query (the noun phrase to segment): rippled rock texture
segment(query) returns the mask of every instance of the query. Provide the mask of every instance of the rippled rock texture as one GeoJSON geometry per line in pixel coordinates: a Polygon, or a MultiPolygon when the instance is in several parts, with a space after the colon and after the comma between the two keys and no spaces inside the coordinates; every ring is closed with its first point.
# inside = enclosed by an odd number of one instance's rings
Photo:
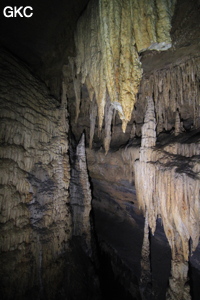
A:
{"type": "Polygon", "coordinates": [[[0,273],[1,295],[2,299],[37,299],[45,297],[53,300],[61,287],[64,269],[63,256],[68,246],[68,242],[71,235],[71,214],[69,210],[69,198],[68,191],[70,175],[69,173],[68,146],[67,134],[68,130],[68,124],[66,120],[66,109],[64,101],[61,106],[55,99],[50,96],[48,91],[44,85],[34,77],[28,69],[12,57],[1,51],[0,56],[0,139],[1,143],[0,156],[0,203],[1,207],[0,222],[0,260],[1,264],[0,273]]]}

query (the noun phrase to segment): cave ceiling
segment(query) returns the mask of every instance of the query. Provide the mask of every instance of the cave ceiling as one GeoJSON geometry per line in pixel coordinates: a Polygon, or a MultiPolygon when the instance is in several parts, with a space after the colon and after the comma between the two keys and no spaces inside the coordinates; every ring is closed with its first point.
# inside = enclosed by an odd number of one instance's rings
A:
{"type": "Polygon", "coordinates": [[[63,60],[73,53],[74,49],[73,44],[73,31],[78,18],[81,14],[88,2],[88,0],[78,0],[74,1],[66,0],[52,0],[48,1],[32,0],[9,1],[3,0],[0,4],[0,9],[1,13],[0,18],[0,44],[29,65],[30,65],[33,70],[39,73],[48,68],[59,68],[62,64],[63,60]],[[3,8],[7,5],[20,7],[31,6],[33,9],[33,17],[24,19],[19,17],[12,18],[5,18],[3,15],[3,8]]]}
{"type": "MultiPolygon", "coordinates": [[[[9,1],[3,0],[0,4],[0,9],[1,13],[0,18],[0,44],[29,65],[31,66],[32,70],[44,78],[47,72],[53,74],[62,68],[63,63],[67,62],[69,56],[73,56],[75,51],[73,35],[77,21],[90,1],[86,0],[67,1],[63,0],[58,1],[54,0],[47,1],[31,0],[9,1]],[[33,17],[26,19],[26,23],[24,23],[24,18],[17,17],[15,18],[5,18],[2,13],[3,9],[6,5],[15,6],[33,6],[33,17]]],[[[162,66],[166,66],[174,60],[181,59],[185,54],[190,55],[195,52],[199,51],[200,36],[199,7],[199,1],[178,0],[172,22],[171,34],[173,47],[166,52],[148,51],[141,53],[141,60],[144,74],[162,66]]]]}

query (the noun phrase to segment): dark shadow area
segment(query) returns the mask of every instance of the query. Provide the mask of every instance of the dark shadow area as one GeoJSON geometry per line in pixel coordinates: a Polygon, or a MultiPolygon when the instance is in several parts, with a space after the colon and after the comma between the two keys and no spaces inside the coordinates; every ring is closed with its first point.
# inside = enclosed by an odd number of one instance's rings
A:
{"type": "Polygon", "coordinates": [[[198,245],[198,246],[194,252],[191,255],[189,262],[189,271],[190,289],[191,295],[193,300],[199,300],[200,290],[200,270],[199,272],[200,264],[199,260],[200,254],[200,245],[198,245]]]}
{"type": "Polygon", "coordinates": [[[127,291],[125,289],[121,284],[119,280],[113,271],[110,258],[106,253],[102,252],[101,253],[99,259],[100,266],[99,271],[100,286],[102,294],[102,300],[108,300],[112,299],[119,300],[123,299],[124,300],[138,300],[138,298],[135,298],[127,291]]]}

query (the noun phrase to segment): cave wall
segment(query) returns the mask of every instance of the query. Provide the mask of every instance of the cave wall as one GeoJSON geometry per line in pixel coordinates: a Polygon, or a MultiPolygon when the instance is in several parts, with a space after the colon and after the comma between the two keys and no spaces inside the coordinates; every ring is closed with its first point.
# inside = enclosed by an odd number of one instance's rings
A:
{"type": "Polygon", "coordinates": [[[1,107],[0,114],[0,136],[1,144],[0,155],[1,159],[0,178],[1,219],[0,224],[1,238],[0,281],[1,299],[41,299],[43,296],[53,300],[63,281],[64,263],[63,255],[66,251],[71,235],[71,214],[69,208],[69,195],[68,191],[70,176],[69,170],[68,141],[67,135],[68,129],[68,124],[66,120],[66,108],[64,102],[62,105],[49,95],[49,92],[45,85],[32,75],[29,69],[16,59],[2,50],[0,54],[0,103],[1,107]]]}
{"type": "Polygon", "coordinates": [[[0,117],[0,140],[1,144],[0,153],[0,198],[1,202],[0,227],[0,297],[5,300],[18,299],[100,299],[101,295],[98,277],[95,268],[96,261],[95,244],[91,216],[91,204],[92,198],[86,162],[85,143],[84,134],[77,145],[72,138],[67,137],[69,132],[66,91],[66,86],[64,80],[61,88],[62,92],[60,102],[51,96],[49,90],[46,85],[33,75],[28,67],[5,50],[1,49],[0,54],[0,75],[1,87],[0,104],[1,108],[0,117]]]}
{"type": "MultiPolygon", "coordinates": [[[[101,249],[111,257],[111,266],[116,275],[132,296],[138,299],[183,299],[198,298],[198,282],[194,277],[199,275],[199,137],[200,115],[199,97],[200,89],[200,67],[199,52],[200,48],[199,1],[175,1],[121,1],[92,0],[78,22],[75,33],[76,55],[66,58],[68,52],[59,60],[61,53],[56,56],[54,51],[50,51],[45,58],[45,73],[40,72],[40,76],[45,79],[52,92],[60,101],[55,100],[44,85],[34,77],[28,68],[4,51],[0,55],[1,119],[0,134],[2,146],[0,150],[1,160],[0,179],[1,219],[0,223],[1,237],[1,292],[5,299],[56,299],[95,298],[99,290],[93,264],[95,259],[92,244],[94,240],[91,233],[91,210],[93,205],[95,215],[94,224],[101,249]],[[68,145],[68,127],[70,127],[70,142],[72,149],[68,145]],[[69,113],[69,126],[67,118],[67,106],[69,113]],[[79,139],[85,130],[85,138],[79,139]],[[89,184],[87,167],[91,180],[89,184]],[[72,156],[69,161],[68,149],[72,156]],[[80,288],[76,288],[77,281],[80,288]],[[85,144],[87,149],[85,157],[85,144]]],[[[61,33],[58,37],[61,51],[65,48],[61,33]]]]}

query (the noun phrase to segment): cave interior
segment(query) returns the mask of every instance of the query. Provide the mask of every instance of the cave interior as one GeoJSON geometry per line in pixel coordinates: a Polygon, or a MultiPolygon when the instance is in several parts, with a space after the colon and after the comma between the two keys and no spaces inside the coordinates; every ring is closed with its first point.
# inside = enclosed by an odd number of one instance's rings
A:
{"type": "Polygon", "coordinates": [[[104,300],[108,299],[141,300],[200,300],[200,88],[200,0],[68,0],[50,1],[29,0],[11,1],[2,0],[0,6],[0,299],[5,300],[104,300]],[[7,17],[2,13],[6,6],[15,7],[32,7],[33,15],[28,18],[24,16],[7,17]]]}

